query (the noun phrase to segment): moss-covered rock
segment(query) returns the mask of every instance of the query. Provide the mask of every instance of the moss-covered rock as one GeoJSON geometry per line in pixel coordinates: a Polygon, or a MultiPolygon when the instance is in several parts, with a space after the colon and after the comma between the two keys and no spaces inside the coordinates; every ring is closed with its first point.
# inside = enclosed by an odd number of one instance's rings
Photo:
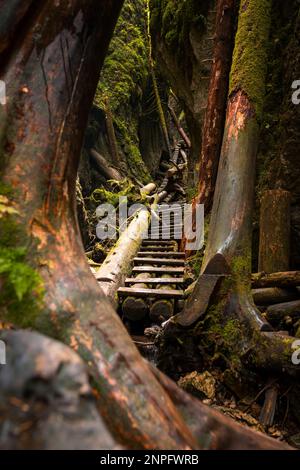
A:
{"type": "MultiPolygon", "coordinates": [[[[148,63],[148,50],[146,28],[146,0],[126,0],[115,31],[103,69],[95,97],[94,106],[104,111],[104,116],[108,101],[112,113],[119,152],[130,174],[145,183],[150,181],[150,175],[141,155],[139,137],[139,121],[142,111],[143,94],[146,87],[149,74],[148,63]]],[[[97,136],[96,148],[110,158],[107,142],[101,142],[97,136]]],[[[97,128],[97,124],[92,120],[89,126],[97,128]]],[[[102,131],[106,132],[104,127],[102,131]]]]}

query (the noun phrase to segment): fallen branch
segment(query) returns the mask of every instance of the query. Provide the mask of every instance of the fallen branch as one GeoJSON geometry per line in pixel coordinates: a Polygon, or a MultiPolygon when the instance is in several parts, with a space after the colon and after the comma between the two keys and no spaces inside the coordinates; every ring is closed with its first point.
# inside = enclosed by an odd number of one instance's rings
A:
{"type": "Polygon", "coordinates": [[[109,164],[105,158],[93,149],[91,149],[90,153],[99,170],[103,175],[106,179],[111,180],[121,181],[122,180],[122,176],[121,175],[117,169],[109,165],[109,164]]]}

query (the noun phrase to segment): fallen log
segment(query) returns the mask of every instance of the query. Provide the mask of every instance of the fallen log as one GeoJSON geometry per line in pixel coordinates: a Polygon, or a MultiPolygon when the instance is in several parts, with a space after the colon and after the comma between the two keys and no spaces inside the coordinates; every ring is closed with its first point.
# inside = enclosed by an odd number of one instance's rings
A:
{"type": "Polygon", "coordinates": [[[144,236],[147,232],[150,220],[150,215],[149,211],[145,209],[138,212],[120,237],[116,244],[112,249],[98,271],[96,277],[103,292],[114,305],[116,305],[116,294],[119,287],[124,284],[125,279],[130,273],[132,261],[136,254],[138,252],[144,236]]]}
{"type": "Polygon", "coordinates": [[[286,317],[290,317],[295,320],[300,318],[300,300],[288,302],[276,304],[268,307],[266,311],[266,318],[273,324],[278,324],[286,317]]]}
{"type": "MultiPolygon", "coordinates": [[[[109,298],[112,303],[116,306],[116,295],[118,288],[122,286],[131,269],[131,263],[138,252],[142,242],[146,236],[149,226],[151,217],[150,216],[152,211],[156,210],[157,204],[165,198],[168,193],[162,192],[154,196],[154,201],[150,208],[151,212],[145,209],[139,210],[135,215],[133,219],[121,235],[115,246],[113,247],[97,273],[97,279],[104,294],[109,298]]],[[[152,193],[156,186],[153,182],[140,189],[142,197],[152,193]]]]}
{"type": "Polygon", "coordinates": [[[299,299],[299,292],[295,289],[284,289],[275,287],[273,288],[267,288],[253,289],[252,291],[253,299],[256,305],[260,305],[261,306],[265,305],[276,304],[284,302],[288,302],[294,300],[299,299]]]}
{"type": "Polygon", "coordinates": [[[122,180],[122,176],[121,175],[117,169],[109,165],[109,164],[105,158],[93,149],[91,149],[90,153],[99,170],[103,175],[106,179],[111,180],[121,181],[122,180]]]}
{"type": "Polygon", "coordinates": [[[253,288],[281,287],[282,288],[295,287],[300,286],[300,271],[288,271],[286,272],[275,272],[268,274],[264,273],[266,272],[252,274],[251,279],[253,288]]]}
{"type": "Polygon", "coordinates": [[[288,271],[289,267],[290,249],[290,206],[291,196],[289,192],[278,189],[266,191],[263,194],[261,202],[260,219],[260,229],[259,252],[258,270],[267,273],[275,273],[281,271],[288,271]]]}
{"type": "Polygon", "coordinates": [[[178,132],[182,138],[186,145],[189,150],[191,147],[191,142],[189,138],[185,132],[179,121],[173,108],[169,105],[168,104],[168,109],[169,111],[174,124],[178,131],[178,132]]]}

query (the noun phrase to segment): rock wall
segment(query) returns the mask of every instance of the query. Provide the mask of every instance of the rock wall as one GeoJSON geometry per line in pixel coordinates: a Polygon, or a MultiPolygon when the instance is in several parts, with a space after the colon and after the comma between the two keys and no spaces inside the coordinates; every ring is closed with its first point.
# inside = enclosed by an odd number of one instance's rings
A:
{"type": "Polygon", "coordinates": [[[197,180],[197,165],[200,155],[202,129],[207,99],[210,73],[212,61],[213,43],[214,30],[216,17],[216,0],[188,0],[184,2],[174,2],[174,0],[150,0],[151,12],[151,27],[153,39],[155,57],[161,72],[179,99],[185,114],[188,130],[192,141],[193,149],[190,162],[190,181],[193,186],[197,180]]]}
{"type": "Polygon", "coordinates": [[[108,160],[112,163],[112,157],[109,145],[106,124],[106,110],[105,101],[108,99],[112,114],[118,149],[124,176],[133,177],[145,184],[149,181],[156,168],[161,155],[161,150],[164,144],[159,124],[159,120],[153,100],[151,84],[149,80],[149,69],[147,31],[146,0],[127,0],[124,5],[103,68],[90,117],[87,130],[81,165],[80,176],[84,196],[91,194],[92,190],[99,186],[104,182],[89,156],[89,149],[94,148],[108,160]]]}

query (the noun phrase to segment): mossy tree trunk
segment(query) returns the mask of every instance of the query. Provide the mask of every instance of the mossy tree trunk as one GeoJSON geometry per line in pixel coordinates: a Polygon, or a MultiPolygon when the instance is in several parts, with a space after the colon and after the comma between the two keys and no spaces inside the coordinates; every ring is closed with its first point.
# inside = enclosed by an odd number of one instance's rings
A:
{"type": "MultiPolygon", "coordinates": [[[[293,339],[286,339],[274,333],[266,333],[272,329],[262,317],[254,305],[250,290],[251,280],[252,211],[254,198],[255,164],[264,99],[266,71],[272,0],[241,0],[230,82],[230,87],[224,135],[212,211],[208,241],[202,267],[202,271],[211,266],[216,255],[222,255],[231,272],[231,278],[224,283],[219,296],[207,314],[214,318],[212,327],[215,329],[222,325],[222,331],[231,330],[225,339],[228,344],[228,354],[237,354],[239,358],[252,365],[274,369],[295,372],[296,368],[291,362],[293,339]]],[[[210,274],[223,274],[219,269],[210,274]]]]}
{"type": "MultiPolygon", "coordinates": [[[[23,17],[23,26],[16,39],[8,43],[1,63],[0,76],[7,84],[7,108],[1,107],[0,129],[2,162],[1,185],[11,189],[11,198],[20,215],[14,219],[23,232],[20,244],[27,246],[29,263],[40,273],[45,289],[44,301],[31,323],[32,327],[71,346],[86,362],[98,393],[99,406],[103,417],[117,440],[132,448],[189,448],[197,446],[179,414],[142,359],[108,300],[103,295],[87,264],[77,223],[75,186],[78,163],[89,110],[92,103],[102,64],[123,0],[72,0],[68,2],[43,0],[34,11],[23,17]]],[[[20,322],[30,315],[28,310],[20,312],[20,322]]],[[[15,29],[8,22],[6,36],[15,29]]],[[[7,0],[5,6],[9,9],[11,3],[7,0]]]]}
{"type": "MultiPolygon", "coordinates": [[[[98,0],[70,0],[67,4],[62,1],[41,0],[37,9],[27,12],[23,9],[22,31],[18,31],[18,41],[5,42],[5,59],[1,62],[0,77],[6,82],[8,103],[5,109],[1,108],[0,128],[2,161],[1,170],[1,188],[5,188],[19,215],[10,210],[10,216],[24,234],[18,243],[27,246],[28,262],[40,273],[45,289],[45,296],[36,318],[31,320],[31,326],[70,345],[84,360],[98,392],[97,397],[102,416],[114,439],[131,448],[186,449],[203,447],[208,430],[193,434],[184,412],[177,410],[171,398],[154,376],[136,349],[111,305],[103,295],[86,262],[76,218],[75,194],[76,174],[83,136],[99,73],[113,28],[122,4],[121,0],[102,0],[100,9],[98,0]]],[[[17,28],[8,21],[1,36],[10,37],[17,28]]],[[[14,13],[15,6],[21,3],[6,0],[5,7],[14,13]]],[[[25,308],[20,311],[20,322],[31,314],[25,308]]],[[[258,441],[261,437],[252,432],[249,441],[258,441]]],[[[218,422],[223,426],[224,420],[232,426],[232,421],[225,417],[218,422]]],[[[205,407],[203,423],[211,412],[205,407]]],[[[269,441],[278,448],[283,445],[269,441]]],[[[209,425],[214,431],[214,422],[209,425]]]]}

